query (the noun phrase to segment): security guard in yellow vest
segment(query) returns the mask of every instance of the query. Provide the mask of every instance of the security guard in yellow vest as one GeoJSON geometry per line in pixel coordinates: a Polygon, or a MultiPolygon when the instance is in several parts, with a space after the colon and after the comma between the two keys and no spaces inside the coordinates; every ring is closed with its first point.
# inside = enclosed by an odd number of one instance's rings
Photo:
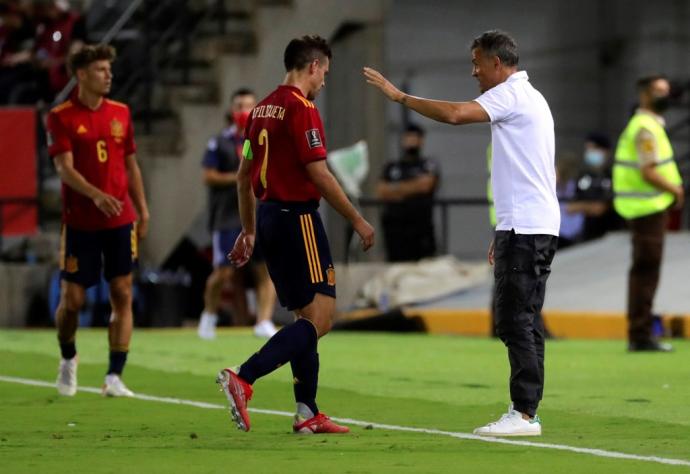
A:
{"type": "Polygon", "coordinates": [[[633,260],[629,273],[627,306],[629,351],[672,351],[671,345],[656,341],[652,335],[652,307],[658,283],[669,208],[673,205],[681,209],[684,199],[682,180],[673,157],[673,151],[664,127],[665,123],[662,114],[669,106],[670,85],[665,77],[657,75],[640,79],[637,83],[640,107],[635,113],[622,133],[617,146],[613,172],[614,208],[627,221],[632,236],[633,260]]]}

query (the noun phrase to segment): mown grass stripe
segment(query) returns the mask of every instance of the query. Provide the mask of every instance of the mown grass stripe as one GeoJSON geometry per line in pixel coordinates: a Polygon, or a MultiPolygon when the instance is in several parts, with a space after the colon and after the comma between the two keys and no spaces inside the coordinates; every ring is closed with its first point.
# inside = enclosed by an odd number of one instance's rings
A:
{"type": "MultiPolygon", "coordinates": [[[[478,441],[516,446],[566,451],[599,457],[647,462],[690,467],[690,461],[656,456],[638,455],[592,448],[511,439],[484,437],[466,433],[377,423],[347,418],[331,417],[334,421],[347,424],[391,431],[406,432],[450,437],[458,439],[478,441]]],[[[188,406],[207,409],[227,409],[225,405],[168,397],[164,397],[142,394],[135,394],[133,399],[188,406]]],[[[0,382],[13,383],[55,389],[55,383],[38,380],[0,375],[0,382]]],[[[277,416],[292,417],[293,413],[275,410],[253,408],[249,408],[250,412],[277,416]]],[[[95,387],[85,387],[79,386],[78,391],[82,392],[100,394],[101,390],[95,387]]]]}

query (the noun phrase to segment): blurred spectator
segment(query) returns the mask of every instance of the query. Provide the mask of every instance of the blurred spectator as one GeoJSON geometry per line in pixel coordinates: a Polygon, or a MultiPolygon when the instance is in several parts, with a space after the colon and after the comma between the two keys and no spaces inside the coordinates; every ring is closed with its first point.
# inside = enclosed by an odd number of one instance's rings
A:
{"type": "Polygon", "coordinates": [[[417,125],[409,124],[402,136],[403,155],[400,160],[386,164],[376,191],[378,198],[387,202],[383,210],[382,221],[387,259],[392,262],[413,261],[433,256],[436,250],[433,221],[433,201],[439,178],[439,169],[437,164],[421,155],[424,139],[424,130],[417,125]]]}
{"type": "Polygon", "coordinates": [[[9,104],[12,98],[11,94],[15,85],[31,79],[33,71],[31,64],[32,49],[34,42],[34,32],[28,17],[22,9],[19,0],[0,2],[0,104],[9,104]]]}
{"type": "Polygon", "coordinates": [[[586,138],[584,145],[583,166],[576,183],[574,201],[567,204],[566,208],[569,213],[582,213],[584,217],[584,227],[581,237],[583,241],[594,239],[602,236],[608,231],[623,228],[623,222],[613,209],[613,196],[611,172],[612,168],[611,155],[611,143],[607,136],[600,133],[590,133],[586,138]]]}
{"type": "Polygon", "coordinates": [[[41,98],[47,101],[52,100],[55,95],[62,90],[69,80],[70,76],[66,66],[66,59],[68,55],[80,49],[86,41],[86,32],[84,19],[81,14],[70,9],[69,4],[66,0],[33,0],[33,11],[37,25],[34,58],[38,71],[39,91],[49,93],[41,98]]]}
{"type": "Polygon", "coordinates": [[[568,247],[578,242],[581,238],[583,233],[585,216],[580,210],[571,210],[568,203],[575,198],[577,191],[577,183],[576,179],[579,167],[577,158],[574,155],[566,154],[557,160],[556,167],[557,189],[557,196],[559,200],[561,216],[558,245],[559,249],[568,247]]]}
{"type": "Polygon", "coordinates": [[[0,3],[0,104],[19,103],[34,103],[40,100],[51,102],[57,93],[61,91],[69,81],[70,76],[66,66],[66,58],[72,53],[77,51],[85,44],[86,38],[85,22],[81,14],[70,9],[68,1],[62,0],[34,0],[30,2],[23,2],[16,0],[7,0],[0,3]]]}

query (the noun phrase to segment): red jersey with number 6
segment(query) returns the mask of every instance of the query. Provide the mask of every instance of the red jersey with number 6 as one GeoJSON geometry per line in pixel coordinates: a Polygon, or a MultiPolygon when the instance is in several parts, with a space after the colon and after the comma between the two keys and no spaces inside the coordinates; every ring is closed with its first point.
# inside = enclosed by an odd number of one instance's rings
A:
{"type": "Polygon", "coordinates": [[[253,191],[257,198],[263,201],[284,201],[301,202],[320,199],[321,195],[309,177],[306,167],[311,162],[326,159],[327,155],[323,126],[318,110],[314,103],[305,98],[297,87],[281,85],[263,100],[252,110],[246,128],[246,138],[243,155],[245,159],[252,160],[251,171],[253,191]]]}
{"type": "Polygon", "coordinates": [[[125,158],[136,152],[129,106],[115,101],[104,99],[98,109],[92,110],[75,98],[57,106],[50,111],[47,122],[49,155],[53,157],[66,152],[71,152],[73,156],[73,166],[89,183],[123,202],[122,214],[110,218],[97,208],[91,199],[62,183],[63,210],[63,221],[67,226],[81,230],[96,230],[107,229],[129,224],[136,220],[136,215],[129,193],[128,179],[125,158]]]}

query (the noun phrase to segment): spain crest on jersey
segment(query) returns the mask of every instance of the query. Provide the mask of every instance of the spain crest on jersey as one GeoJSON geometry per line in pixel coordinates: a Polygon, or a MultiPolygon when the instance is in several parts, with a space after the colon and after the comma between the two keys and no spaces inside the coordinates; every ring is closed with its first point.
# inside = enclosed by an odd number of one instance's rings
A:
{"type": "Polygon", "coordinates": [[[335,286],[336,282],[335,270],[333,266],[331,265],[330,264],[327,270],[327,282],[329,286],[335,286]]]}
{"type": "Polygon", "coordinates": [[[124,131],[124,127],[122,123],[116,119],[113,119],[110,124],[111,128],[111,134],[117,143],[120,143],[124,137],[125,132],[124,131]]]}

